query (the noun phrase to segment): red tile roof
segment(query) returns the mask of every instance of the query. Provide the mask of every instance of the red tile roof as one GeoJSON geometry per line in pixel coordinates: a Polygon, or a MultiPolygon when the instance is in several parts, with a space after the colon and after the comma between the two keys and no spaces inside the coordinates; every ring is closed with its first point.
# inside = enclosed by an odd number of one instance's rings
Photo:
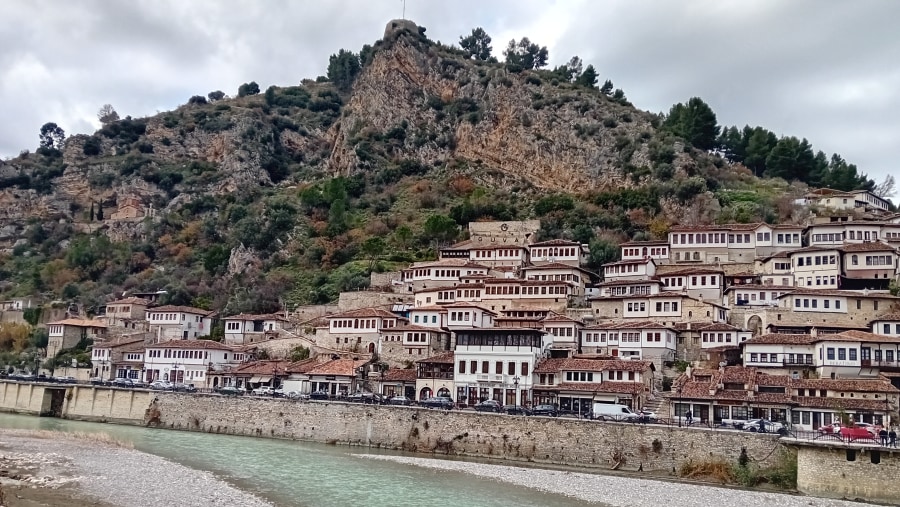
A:
{"type": "Polygon", "coordinates": [[[150,304],[150,301],[146,299],[132,296],[132,297],[125,298],[120,300],[117,300],[106,303],[107,306],[112,305],[126,304],[141,305],[145,306],[150,304]]]}
{"type": "Polygon", "coordinates": [[[102,321],[89,319],[81,319],[72,318],[48,323],[47,325],[58,325],[78,327],[99,328],[107,328],[107,324],[103,323],[102,321]]]}
{"type": "Polygon", "coordinates": [[[284,360],[259,360],[242,364],[231,370],[231,373],[237,375],[271,375],[275,372],[280,375],[285,375],[288,373],[287,369],[292,362],[284,360]]]}
{"type": "Polygon", "coordinates": [[[160,349],[196,349],[219,350],[234,350],[231,346],[210,340],[171,340],[155,344],[148,345],[147,348],[160,349]]]}
{"type": "Polygon", "coordinates": [[[236,315],[229,316],[222,318],[225,320],[254,321],[265,320],[272,320],[287,321],[286,318],[279,314],[245,314],[241,313],[236,315]]]}
{"type": "Polygon", "coordinates": [[[879,316],[869,322],[883,322],[890,321],[892,322],[896,321],[900,321],[900,313],[890,313],[879,316]]]}
{"type": "Polygon", "coordinates": [[[900,336],[891,336],[875,334],[868,332],[856,330],[849,330],[833,335],[820,335],[816,341],[847,341],[864,342],[887,343],[893,343],[900,344],[900,336]]]}
{"type": "Polygon", "coordinates": [[[357,309],[326,316],[327,319],[367,318],[392,318],[401,319],[403,318],[387,310],[380,308],[369,307],[371,308],[367,308],[357,309]]]}
{"type": "Polygon", "coordinates": [[[316,367],[320,362],[315,358],[310,358],[308,359],[292,362],[287,365],[285,369],[288,373],[306,373],[310,370],[316,367]]]}
{"type": "Polygon", "coordinates": [[[817,341],[816,337],[808,334],[785,334],[772,333],[755,336],[744,342],[744,344],[772,344],[795,345],[811,345],[817,341]]]}
{"type": "Polygon", "coordinates": [[[560,239],[552,239],[550,240],[544,241],[531,244],[529,247],[559,246],[580,246],[580,243],[568,240],[560,239]]]}
{"type": "Polygon", "coordinates": [[[210,316],[216,313],[216,312],[188,306],[166,305],[155,307],[147,308],[146,312],[151,313],[169,312],[176,313],[186,313],[204,316],[210,316]]]}
{"type": "Polygon", "coordinates": [[[368,360],[337,359],[318,365],[307,371],[308,375],[329,375],[352,376],[356,376],[358,368],[366,364],[368,360]]]}
{"type": "Polygon", "coordinates": [[[896,253],[897,249],[894,247],[885,243],[874,241],[876,242],[850,243],[845,244],[840,248],[844,253],[865,252],[888,251],[896,253]]]}

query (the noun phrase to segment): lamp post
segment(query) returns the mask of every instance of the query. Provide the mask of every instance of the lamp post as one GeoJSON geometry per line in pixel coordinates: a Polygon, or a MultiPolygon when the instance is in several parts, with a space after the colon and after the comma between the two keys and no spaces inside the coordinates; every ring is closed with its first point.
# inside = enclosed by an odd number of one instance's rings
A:
{"type": "Polygon", "coordinates": [[[520,376],[516,376],[513,378],[514,386],[514,393],[515,405],[521,405],[520,400],[519,392],[518,389],[518,385],[520,380],[520,376]]]}
{"type": "Polygon", "coordinates": [[[675,408],[675,412],[676,416],[678,419],[678,426],[682,428],[682,422],[681,417],[677,414],[679,406],[681,405],[681,404],[682,385],[677,388],[678,402],[675,408]]]}
{"type": "Polygon", "coordinates": [[[271,395],[274,399],[275,395],[275,382],[277,374],[277,363],[273,363],[273,369],[272,386],[271,395]]]}
{"type": "Polygon", "coordinates": [[[171,371],[171,375],[170,382],[173,384],[177,383],[178,379],[177,374],[177,372],[179,365],[176,361],[172,366],[171,371]]]}

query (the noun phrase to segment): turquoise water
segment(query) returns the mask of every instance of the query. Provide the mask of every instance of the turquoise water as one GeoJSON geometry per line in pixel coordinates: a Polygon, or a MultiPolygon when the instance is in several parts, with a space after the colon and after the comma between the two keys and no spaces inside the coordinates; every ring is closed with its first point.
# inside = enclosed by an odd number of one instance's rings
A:
{"type": "Polygon", "coordinates": [[[585,504],[573,499],[485,479],[469,474],[429,469],[385,461],[360,458],[357,454],[395,454],[401,453],[287,441],[217,435],[4,414],[0,414],[0,427],[10,428],[107,433],[117,439],[133,443],[135,449],[169,459],[192,468],[209,471],[240,488],[258,494],[279,506],[316,507],[340,507],[353,506],[374,507],[437,506],[496,507],[505,506],[540,507],[550,506],[571,507],[585,504]]]}

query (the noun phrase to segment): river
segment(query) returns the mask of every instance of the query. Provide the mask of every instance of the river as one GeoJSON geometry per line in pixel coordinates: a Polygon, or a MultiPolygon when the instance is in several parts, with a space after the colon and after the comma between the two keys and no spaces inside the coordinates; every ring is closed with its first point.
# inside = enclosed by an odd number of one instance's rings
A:
{"type": "Polygon", "coordinates": [[[236,486],[284,507],[342,507],[358,505],[368,507],[390,506],[394,507],[431,505],[442,506],[473,506],[572,507],[586,504],[570,498],[479,477],[465,472],[437,470],[388,461],[363,459],[358,454],[404,455],[402,453],[355,447],[331,446],[322,444],[198,433],[5,414],[0,414],[0,427],[57,431],[106,433],[119,440],[132,443],[135,449],[162,457],[195,469],[205,470],[236,486]]]}

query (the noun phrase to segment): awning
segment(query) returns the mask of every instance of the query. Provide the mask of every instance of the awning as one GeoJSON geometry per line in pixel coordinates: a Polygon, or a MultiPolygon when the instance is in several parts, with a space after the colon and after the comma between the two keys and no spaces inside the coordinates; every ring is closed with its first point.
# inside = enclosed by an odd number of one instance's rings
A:
{"type": "Polygon", "coordinates": [[[250,384],[251,383],[259,383],[262,381],[260,376],[255,376],[249,379],[250,384]]]}
{"type": "Polygon", "coordinates": [[[251,381],[251,383],[256,382],[263,383],[267,383],[271,381],[271,376],[260,376],[258,377],[254,377],[251,381]]]}

